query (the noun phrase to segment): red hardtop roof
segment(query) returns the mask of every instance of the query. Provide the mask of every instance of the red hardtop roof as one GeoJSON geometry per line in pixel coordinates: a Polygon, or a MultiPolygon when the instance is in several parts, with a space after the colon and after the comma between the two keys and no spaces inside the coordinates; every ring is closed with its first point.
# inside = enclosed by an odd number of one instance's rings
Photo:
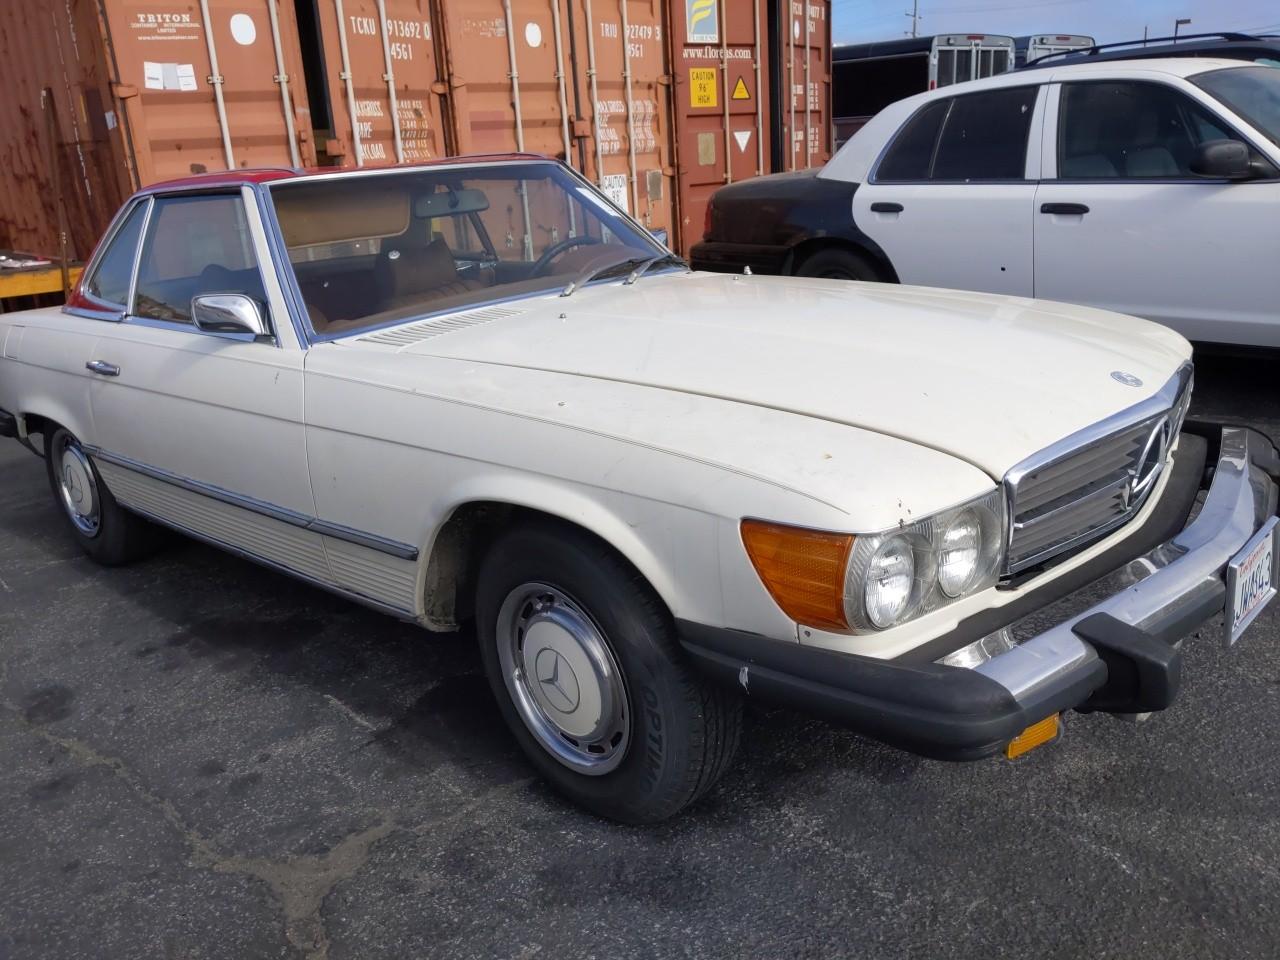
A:
{"type": "Polygon", "coordinates": [[[546,156],[529,153],[502,153],[445,157],[414,163],[356,167],[332,167],[292,168],[288,167],[252,168],[204,173],[156,183],[143,188],[142,193],[168,192],[215,187],[253,185],[282,180],[293,180],[311,177],[346,173],[353,174],[372,169],[393,169],[410,170],[446,164],[473,163],[487,163],[524,160],[549,160],[546,156]]]}

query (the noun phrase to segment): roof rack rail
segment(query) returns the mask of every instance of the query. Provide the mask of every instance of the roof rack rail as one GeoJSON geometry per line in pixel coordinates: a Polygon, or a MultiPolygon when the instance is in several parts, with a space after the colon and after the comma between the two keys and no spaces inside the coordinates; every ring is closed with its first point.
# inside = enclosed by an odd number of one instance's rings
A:
{"type": "Polygon", "coordinates": [[[1028,61],[1026,65],[1040,64],[1053,58],[1094,56],[1103,51],[1126,47],[1142,47],[1170,43],[1179,43],[1190,40],[1216,39],[1234,42],[1251,42],[1271,38],[1266,36],[1229,32],[1225,33],[1211,33],[1185,34],[1177,36],[1155,37],[1097,45],[1090,47],[1049,53],[1028,61]]]}

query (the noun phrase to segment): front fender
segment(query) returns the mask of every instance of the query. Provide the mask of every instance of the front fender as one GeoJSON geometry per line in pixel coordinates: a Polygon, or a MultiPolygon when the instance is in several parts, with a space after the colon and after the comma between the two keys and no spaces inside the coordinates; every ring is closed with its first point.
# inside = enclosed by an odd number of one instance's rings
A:
{"type": "Polygon", "coordinates": [[[446,523],[460,511],[477,504],[499,504],[517,507],[563,520],[597,536],[624,556],[655,590],[676,618],[691,615],[685,611],[717,612],[722,608],[718,552],[720,519],[703,512],[600,489],[584,487],[533,474],[497,472],[471,476],[444,491],[432,511],[439,519],[422,549],[423,577],[446,523]]]}

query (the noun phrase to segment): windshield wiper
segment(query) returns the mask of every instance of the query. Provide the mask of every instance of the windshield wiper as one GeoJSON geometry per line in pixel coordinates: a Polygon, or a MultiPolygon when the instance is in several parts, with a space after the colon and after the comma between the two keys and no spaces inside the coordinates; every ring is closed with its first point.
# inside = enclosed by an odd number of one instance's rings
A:
{"type": "Polygon", "coordinates": [[[663,262],[670,262],[684,264],[683,260],[673,254],[668,253],[657,256],[637,256],[627,257],[599,266],[589,266],[573,279],[561,292],[560,297],[569,297],[583,286],[595,279],[599,279],[620,268],[633,267],[632,273],[628,277],[626,283],[631,283],[651,267],[663,262]]]}
{"type": "Polygon", "coordinates": [[[633,270],[624,281],[624,285],[632,285],[651,268],[660,265],[679,265],[689,269],[688,265],[684,259],[672,253],[665,253],[646,260],[633,270]]]}

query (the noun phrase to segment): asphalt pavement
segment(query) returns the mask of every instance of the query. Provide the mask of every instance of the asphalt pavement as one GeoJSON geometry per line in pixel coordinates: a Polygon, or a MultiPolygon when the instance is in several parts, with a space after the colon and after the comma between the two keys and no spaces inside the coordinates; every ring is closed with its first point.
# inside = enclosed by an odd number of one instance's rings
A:
{"type": "MultiPolygon", "coordinates": [[[[1224,651],[1214,624],[1188,645],[1183,696],[1171,710],[1142,725],[1072,714],[1064,741],[1014,762],[949,764],[918,759],[789,711],[752,709],[737,765],[702,804],[659,828],[622,828],[573,810],[535,779],[497,718],[471,636],[431,635],[184,539],[153,559],[125,569],[100,569],[80,554],[64,529],[37,459],[9,441],[0,459],[0,958],[573,958],[686,957],[1274,959],[1280,927],[1280,602],[1264,613],[1238,648],[1224,651]]],[[[1196,413],[1257,424],[1280,437],[1280,360],[1211,358],[1198,367],[1196,413]]]]}

